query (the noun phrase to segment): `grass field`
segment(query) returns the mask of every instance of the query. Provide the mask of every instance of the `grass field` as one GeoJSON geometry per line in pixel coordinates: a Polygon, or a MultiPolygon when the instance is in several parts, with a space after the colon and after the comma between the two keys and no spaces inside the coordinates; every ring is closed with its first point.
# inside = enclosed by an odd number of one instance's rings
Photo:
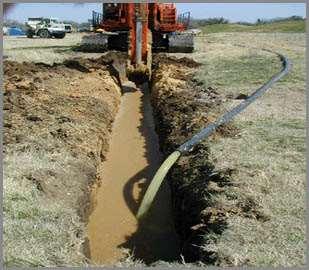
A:
{"type": "Polygon", "coordinates": [[[22,266],[35,267],[43,267],[57,265],[65,265],[80,266],[85,260],[80,248],[83,242],[81,235],[83,231],[83,225],[79,217],[75,211],[60,200],[56,201],[48,200],[37,187],[27,176],[34,172],[50,170],[59,171],[68,166],[68,162],[72,161],[72,156],[68,153],[58,155],[56,164],[52,161],[53,157],[42,151],[39,153],[33,150],[28,150],[26,153],[6,154],[4,161],[4,199],[3,203],[4,219],[4,238],[5,254],[4,259],[6,267],[18,267],[22,266]]]}
{"type": "MultiPolygon", "coordinates": [[[[283,266],[303,265],[305,261],[305,147],[305,35],[300,33],[217,33],[198,39],[199,47],[194,58],[204,64],[196,76],[207,87],[211,86],[222,95],[228,97],[222,112],[241,102],[235,98],[241,94],[248,95],[282,68],[278,58],[273,54],[258,49],[268,48],[286,55],[293,62],[293,70],[289,75],[278,83],[264,96],[235,119],[233,123],[239,130],[239,134],[234,137],[215,140],[210,143],[211,159],[217,170],[222,171],[231,168],[234,172],[232,176],[235,185],[229,188],[228,194],[232,197],[250,196],[269,220],[265,222],[235,215],[230,217],[228,227],[222,235],[207,235],[207,238],[217,243],[206,248],[216,251],[221,257],[224,264],[240,265],[244,264],[258,266],[283,266]],[[243,45],[247,48],[237,47],[237,44],[243,45]]],[[[233,199],[219,195],[218,199],[224,204],[233,204],[233,199]]]]}
{"type": "Polygon", "coordinates": [[[21,62],[41,62],[49,64],[60,63],[67,59],[74,57],[96,58],[102,55],[102,53],[88,53],[78,52],[73,50],[74,46],[76,46],[81,42],[82,38],[85,34],[81,33],[72,33],[67,35],[62,39],[48,39],[34,38],[30,39],[25,36],[16,37],[12,36],[4,36],[3,41],[4,53],[4,57],[11,60],[21,62]]]}
{"type": "MultiPolygon", "coordinates": [[[[233,171],[231,179],[233,184],[224,194],[214,195],[220,205],[232,206],[241,198],[249,198],[260,211],[267,217],[265,221],[233,214],[229,216],[227,229],[221,234],[209,233],[204,235],[205,244],[201,249],[218,254],[218,263],[221,267],[225,265],[278,266],[294,266],[304,265],[306,252],[305,241],[305,203],[306,159],[305,130],[306,100],[305,85],[306,75],[305,58],[306,50],[304,21],[287,21],[253,26],[230,24],[207,25],[203,29],[203,36],[196,36],[196,51],[190,57],[203,64],[196,74],[196,80],[201,82],[205,87],[210,87],[227,99],[220,110],[222,114],[242,101],[237,97],[246,97],[281,69],[281,63],[277,55],[261,50],[268,49],[283,54],[291,60],[293,67],[289,75],[280,81],[267,93],[236,118],[232,123],[239,131],[235,137],[210,139],[208,143],[211,151],[210,160],[217,171],[233,171]]],[[[180,53],[178,57],[189,56],[180,53]]]]}

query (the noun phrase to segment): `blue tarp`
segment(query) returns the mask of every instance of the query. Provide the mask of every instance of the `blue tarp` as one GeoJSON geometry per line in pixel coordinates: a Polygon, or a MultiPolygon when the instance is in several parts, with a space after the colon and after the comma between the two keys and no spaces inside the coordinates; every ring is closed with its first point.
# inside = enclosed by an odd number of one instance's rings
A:
{"type": "Polygon", "coordinates": [[[22,29],[15,27],[11,27],[10,29],[9,27],[7,34],[11,36],[16,36],[25,35],[25,33],[22,29]]]}

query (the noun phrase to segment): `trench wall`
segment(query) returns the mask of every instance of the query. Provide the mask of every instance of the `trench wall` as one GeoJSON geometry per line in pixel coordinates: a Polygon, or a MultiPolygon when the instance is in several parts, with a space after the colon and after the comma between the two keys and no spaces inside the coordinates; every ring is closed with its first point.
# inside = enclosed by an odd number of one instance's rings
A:
{"type": "Polygon", "coordinates": [[[95,60],[75,59],[51,66],[50,65],[4,61],[4,198],[4,258],[6,266],[78,266],[87,263],[85,246],[85,226],[90,209],[90,193],[95,184],[99,184],[100,180],[97,175],[98,165],[105,159],[113,121],[119,106],[121,93],[117,72],[103,57],[95,60]]]}
{"type": "MultiPolygon", "coordinates": [[[[242,215],[247,214],[254,218],[259,215],[255,204],[242,201],[238,198],[234,198],[229,192],[229,188],[234,185],[232,178],[232,170],[220,171],[215,171],[214,164],[210,163],[208,158],[211,150],[211,142],[222,136],[233,136],[238,132],[232,125],[226,125],[219,128],[214,135],[187,154],[183,155],[171,169],[166,179],[171,185],[174,216],[176,229],[181,241],[181,252],[185,258],[186,262],[195,262],[199,261],[208,264],[222,265],[224,260],[229,260],[222,254],[218,254],[216,246],[217,241],[228,226],[228,219],[234,215],[242,215]]],[[[203,84],[193,76],[200,65],[192,60],[185,58],[179,59],[158,54],[154,59],[153,76],[152,81],[151,96],[157,133],[158,133],[161,149],[166,157],[180,145],[217,117],[224,99],[217,90],[210,87],[206,89],[203,84]]]]}

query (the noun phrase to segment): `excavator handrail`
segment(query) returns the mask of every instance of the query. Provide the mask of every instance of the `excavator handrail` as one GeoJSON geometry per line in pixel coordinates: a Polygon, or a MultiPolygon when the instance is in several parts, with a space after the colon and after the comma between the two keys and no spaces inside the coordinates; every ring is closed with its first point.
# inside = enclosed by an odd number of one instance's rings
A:
{"type": "MultiPolygon", "coordinates": [[[[235,107],[220,117],[214,122],[204,128],[190,139],[180,146],[171,154],[167,158],[160,167],[156,173],[147,190],[145,194],[141,204],[138,210],[137,217],[138,220],[142,219],[147,213],[150,208],[153,201],[158,191],[160,186],[169,170],[182,154],[192,150],[195,146],[208,137],[220,126],[229,122],[256,100],[264,94],[274,84],[283,77],[287,75],[291,69],[292,65],[289,59],[283,55],[279,53],[266,49],[261,49],[261,50],[273,53],[277,55],[280,59],[282,63],[283,67],[281,71],[272,76],[268,81],[256,90],[247,98],[235,107]]],[[[243,47],[245,47],[241,45],[235,45],[243,47]]]]}
{"type": "Polygon", "coordinates": [[[191,12],[185,12],[180,14],[179,14],[177,19],[177,23],[182,24],[184,25],[185,29],[187,29],[190,23],[191,16],[191,12]]]}

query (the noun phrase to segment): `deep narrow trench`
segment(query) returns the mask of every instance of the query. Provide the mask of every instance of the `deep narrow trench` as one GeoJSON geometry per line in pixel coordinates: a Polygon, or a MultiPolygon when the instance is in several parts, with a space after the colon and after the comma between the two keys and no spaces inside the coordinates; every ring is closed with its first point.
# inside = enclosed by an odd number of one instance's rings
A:
{"type": "Polygon", "coordinates": [[[123,93],[120,108],[114,123],[109,151],[106,160],[102,164],[99,170],[99,177],[102,184],[93,192],[94,209],[90,216],[87,228],[89,245],[89,256],[93,264],[102,265],[112,265],[125,258],[126,254],[132,254],[134,258],[149,263],[159,260],[168,261],[174,261],[179,259],[179,241],[174,228],[170,192],[167,182],[162,186],[149,215],[142,223],[138,223],[135,216],[142,198],[152,178],[160,164],[162,158],[160,153],[158,140],[155,130],[149,94],[148,84],[144,84],[141,88],[137,88],[132,82],[126,82],[123,86],[123,93]]]}

